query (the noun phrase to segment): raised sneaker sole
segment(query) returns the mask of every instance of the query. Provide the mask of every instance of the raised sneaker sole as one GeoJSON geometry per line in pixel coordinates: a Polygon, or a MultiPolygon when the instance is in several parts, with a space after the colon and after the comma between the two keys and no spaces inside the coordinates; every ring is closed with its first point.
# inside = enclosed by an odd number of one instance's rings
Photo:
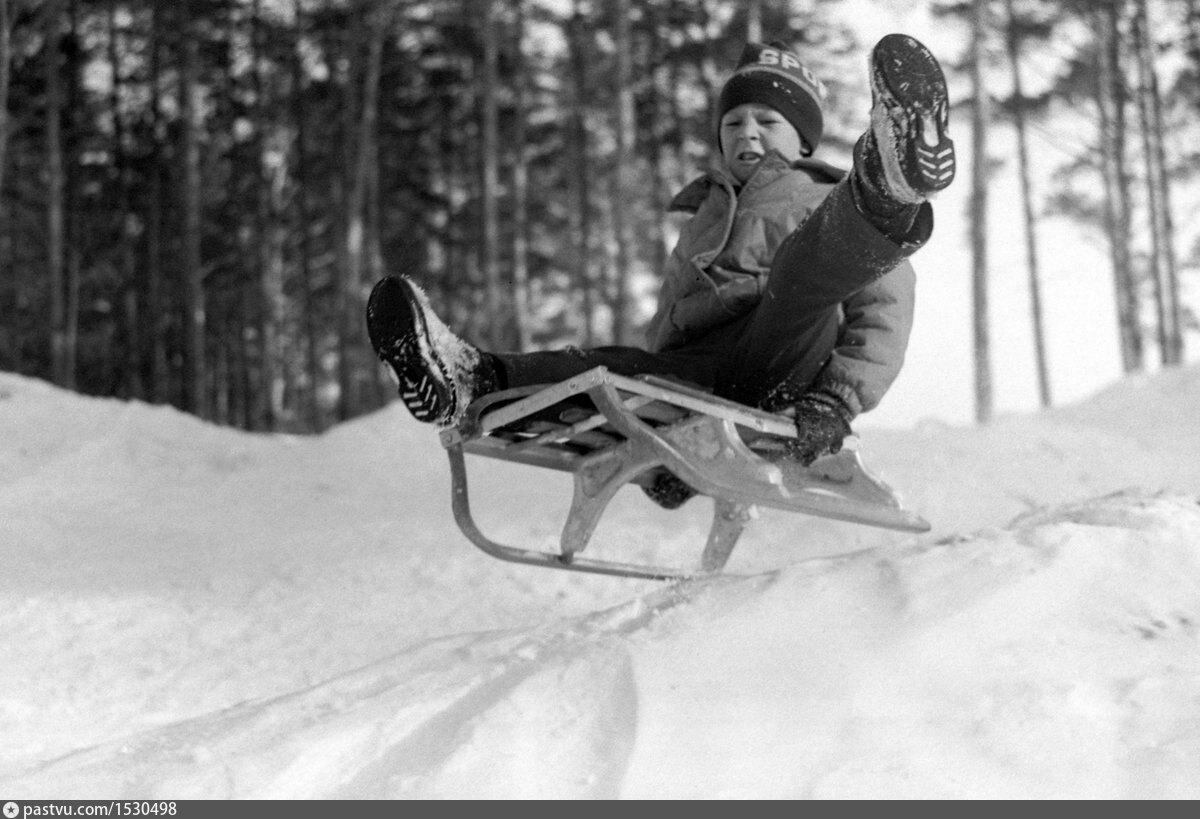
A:
{"type": "Polygon", "coordinates": [[[389,276],[377,283],[368,299],[367,322],[369,338],[379,358],[390,366],[399,380],[399,394],[406,407],[420,421],[441,424],[453,417],[457,402],[452,378],[432,343],[427,319],[424,294],[408,278],[389,276]]]}
{"type": "Polygon", "coordinates": [[[889,34],[879,41],[872,53],[871,84],[877,107],[882,106],[891,125],[890,144],[880,145],[885,172],[892,184],[902,181],[917,199],[925,199],[950,186],[955,174],[955,156],[953,142],[947,135],[949,109],[948,96],[944,75],[937,60],[923,44],[908,35],[889,34]]]}

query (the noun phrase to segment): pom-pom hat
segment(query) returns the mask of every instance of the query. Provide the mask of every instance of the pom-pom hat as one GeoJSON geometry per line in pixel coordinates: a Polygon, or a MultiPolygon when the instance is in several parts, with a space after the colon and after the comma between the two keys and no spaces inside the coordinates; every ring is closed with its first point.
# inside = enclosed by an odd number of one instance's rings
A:
{"type": "Polygon", "coordinates": [[[720,119],[731,109],[743,104],[754,103],[767,105],[779,112],[797,131],[811,150],[815,150],[823,134],[823,115],[822,104],[827,94],[825,87],[794,53],[781,43],[773,42],[769,44],[748,43],[744,48],[736,69],[721,91],[716,111],[718,136],[717,141],[720,147],[720,119]]]}

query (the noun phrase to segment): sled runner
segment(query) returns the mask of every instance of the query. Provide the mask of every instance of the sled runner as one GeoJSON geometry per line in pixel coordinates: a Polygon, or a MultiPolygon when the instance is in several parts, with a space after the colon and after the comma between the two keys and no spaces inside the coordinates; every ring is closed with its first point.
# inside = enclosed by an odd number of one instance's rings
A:
{"type": "Polygon", "coordinates": [[[478,548],[498,559],[559,569],[650,579],[673,579],[720,572],[757,505],[903,531],[923,532],[931,528],[920,516],[904,509],[891,487],[868,472],[851,437],[840,453],[819,459],[808,468],[783,456],[783,441],[797,434],[790,418],[764,412],[653,376],[629,378],[598,367],[558,384],[494,392],[472,403],[459,425],[441,431],[441,440],[450,460],[454,515],[461,530],[478,548]],[[609,501],[627,483],[647,485],[665,468],[714,501],[713,522],[697,568],[666,568],[592,558],[583,554],[609,501]],[[574,496],[556,553],[503,545],[486,536],[475,523],[470,507],[466,454],[574,473],[574,496]]]}

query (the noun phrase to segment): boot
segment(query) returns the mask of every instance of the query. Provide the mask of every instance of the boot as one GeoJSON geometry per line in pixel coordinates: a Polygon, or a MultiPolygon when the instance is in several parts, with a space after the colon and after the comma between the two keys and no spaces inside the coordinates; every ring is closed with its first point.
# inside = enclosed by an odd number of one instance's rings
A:
{"type": "Polygon", "coordinates": [[[945,78],[937,60],[924,45],[908,35],[890,34],[882,38],[873,49],[869,67],[873,101],[870,127],[856,147],[855,164],[867,193],[869,205],[872,197],[885,196],[894,204],[917,205],[930,200],[953,181],[955,170],[954,144],[948,135],[949,104],[945,78]]]}
{"type": "Polygon", "coordinates": [[[378,282],[371,293],[367,307],[367,327],[372,346],[381,360],[390,366],[399,381],[399,395],[413,416],[421,421],[446,426],[457,425],[468,405],[477,398],[498,388],[494,359],[455,335],[434,313],[423,290],[407,277],[389,276],[378,282]]]}

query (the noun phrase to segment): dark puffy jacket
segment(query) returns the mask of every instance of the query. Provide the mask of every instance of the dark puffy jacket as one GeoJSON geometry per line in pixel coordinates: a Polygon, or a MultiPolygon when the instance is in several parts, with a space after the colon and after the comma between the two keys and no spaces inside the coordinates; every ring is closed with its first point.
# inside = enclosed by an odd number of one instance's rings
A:
{"type": "MultiPolygon", "coordinates": [[[[672,201],[671,210],[691,213],[667,264],[657,310],[647,329],[648,347],[653,351],[674,349],[712,329],[745,314],[759,302],[775,252],[787,236],[811,214],[845,172],[818,161],[803,159],[790,163],[777,153],[768,153],[741,191],[736,194],[733,179],[716,170],[690,183],[672,201]]],[[[819,378],[821,385],[839,393],[856,413],[875,408],[902,367],[913,320],[915,276],[911,263],[905,261],[842,303],[843,321],[837,345],[819,378]]]]}

